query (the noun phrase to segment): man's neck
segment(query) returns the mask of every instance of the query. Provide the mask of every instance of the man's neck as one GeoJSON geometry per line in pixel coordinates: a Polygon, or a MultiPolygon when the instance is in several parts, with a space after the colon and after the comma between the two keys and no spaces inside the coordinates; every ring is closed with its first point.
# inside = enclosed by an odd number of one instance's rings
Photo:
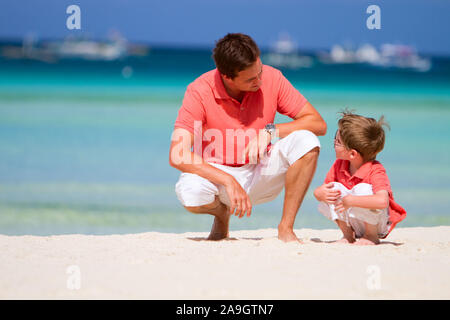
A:
{"type": "Polygon", "coordinates": [[[234,89],[227,85],[225,80],[224,80],[222,76],[221,75],[221,79],[225,89],[229,96],[240,102],[242,102],[243,99],[245,95],[245,91],[241,91],[236,89],[234,89]]]}

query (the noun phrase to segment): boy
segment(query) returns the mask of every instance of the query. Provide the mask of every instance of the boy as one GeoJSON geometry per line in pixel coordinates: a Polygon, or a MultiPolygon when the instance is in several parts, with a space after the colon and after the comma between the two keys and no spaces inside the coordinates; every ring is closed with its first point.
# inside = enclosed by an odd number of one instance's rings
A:
{"type": "Polygon", "coordinates": [[[352,243],[360,245],[370,245],[379,244],[381,238],[385,238],[398,223],[406,217],[406,212],[402,207],[395,203],[389,180],[381,163],[375,160],[377,154],[383,149],[385,141],[385,133],[382,125],[388,126],[383,117],[378,121],[372,118],[368,118],[345,111],[338,123],[338,129],[334,141],[336,160],[326,177],[324,183],[314,191],[314,195],[320,203],[318,209],[325,217],[336,222],[343,233],[343,238],[337,242],[346,243],[352,243]]]}

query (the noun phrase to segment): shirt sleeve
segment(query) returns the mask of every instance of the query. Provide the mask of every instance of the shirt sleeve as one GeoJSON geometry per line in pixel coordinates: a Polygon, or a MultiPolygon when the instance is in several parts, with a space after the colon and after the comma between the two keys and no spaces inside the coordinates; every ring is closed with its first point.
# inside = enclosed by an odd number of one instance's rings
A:
{"type": "Polygon", "coordinates": [[[384,190],[389,191],[388,192],[391,197],[392,193],[392,192],[389,179],[386,173],[386,171],[384,167],[380,164],[376,165],[375,164],[373,171],[371,172],[370,183],[372,185],[372,189],[374,194],[381,190],[384,190]]]}
{"type": "Polygon", "coordinates": [[[205,112],[203,104],[202,105],[200,94],[196,90],[192,88],[192,85],[189,85],[185,93],[182,105],[179,110],[177,118],[174,125],[175,128],[183,128],[187,130],[192,133],[194,133],[194,126],[195,120],[205,124],[205,112]]]}
{"type": "Polygon", "coordinates": [[[291,118],[294,118],[300,111],[308,101],[298,90],[294,88],[292,84],[287,80],[281,72],[279,72],[279,81],[280,83],[278,95],[277,106],[277,110],[278,112],[291,118]]]}

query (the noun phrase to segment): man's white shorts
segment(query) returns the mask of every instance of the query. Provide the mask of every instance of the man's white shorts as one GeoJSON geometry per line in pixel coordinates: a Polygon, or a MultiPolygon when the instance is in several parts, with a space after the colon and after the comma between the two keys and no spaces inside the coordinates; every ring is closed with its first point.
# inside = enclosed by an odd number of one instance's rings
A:
{"type": "MultiPolygon", "coordinates": [[[[365,229],[365,223],[379,226],[378,227],[378,234],[380,237],[384,237],[388,231],[388,208],[381,210],[376,210],[354,207],[348,209],[341,213],[335,211],[334,205],[324,202],[320,202],[318,208],[319,212],[332,221],[339,220],[346,222],[347,225],[352,227],[355,232],[355,237],[360,237],[364,235],[365,229]]],[[[356,184],[351,190],[348,189],[340,183],[334,181],[334,190],[341,190],[341,197],[352,194],[361,196],[373,194],[372,185],[365,183],[356,184]]]]}
{"type": "MultiPolygon", "coordinates": [[[[234,167],[213,163],[210,164],[232,175],[240,184],[249,196],[252,205],[268,202],[276,198],[284,187],[286,171],[294,162],[316,147],[320,147],[319,139],[312,132],[305,130],[298,130],[279,140],[274,144],[268,155],[264,156],[257,164],[249,164],[239,167],[234,167]]],[[[224,186],[213,183],[206,179],[195,174],[187,173],[182,173],[175,187],[176,193],[179,200],[183,206],[199,206],[212,203],[217,195],[222,203],[230,207],[230,201],[224,186]]]]}

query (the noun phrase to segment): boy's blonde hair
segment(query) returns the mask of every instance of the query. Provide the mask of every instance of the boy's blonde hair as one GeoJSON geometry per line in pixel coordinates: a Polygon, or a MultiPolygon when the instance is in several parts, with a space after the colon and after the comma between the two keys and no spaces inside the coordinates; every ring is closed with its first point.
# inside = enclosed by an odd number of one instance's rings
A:
{"type": "Polygon", "coordinates": [[[339,132],[342,143],[346,149],[353,149],[359,152],[365,161],[370,161],[375,160],[377,154],[383,150],[385,142],[385,132],[382,126],[385,126],[390,129],[389,124],[385,121],[383,116],[377,121],[373,118],[369,118],[355,114],[351,111],[345,109],[341,114],[342,116],[338,123],[339,132]]]}

